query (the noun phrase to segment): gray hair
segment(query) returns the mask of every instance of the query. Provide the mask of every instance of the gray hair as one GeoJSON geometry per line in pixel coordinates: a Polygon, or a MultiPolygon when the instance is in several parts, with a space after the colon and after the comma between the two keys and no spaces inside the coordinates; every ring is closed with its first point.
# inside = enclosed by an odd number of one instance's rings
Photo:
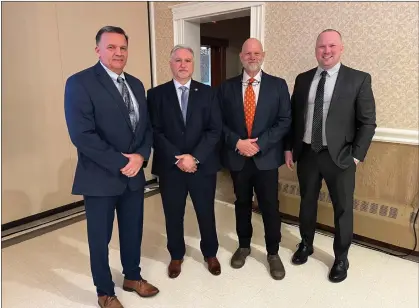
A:
{"type": "Polygon", "coordinates": [[[170,53],[170,58],[172,58],[174,54],[177,50],[185,49],[189,51],[189,53],[190,51],[192,55],[194,58],[194,52],[192,48],[186,45],[181,44],[177,44],[179,45],[174,46],[170,53]]]}

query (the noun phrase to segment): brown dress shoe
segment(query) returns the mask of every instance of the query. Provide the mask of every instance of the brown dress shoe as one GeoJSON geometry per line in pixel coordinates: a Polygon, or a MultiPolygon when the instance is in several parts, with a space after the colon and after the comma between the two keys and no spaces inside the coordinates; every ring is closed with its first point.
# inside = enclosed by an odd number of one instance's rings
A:
{"type": "Polygon", "coordinates": [[[181,272],[181,264],[183,263],[183,259],[181,260],[171,260],[171,261],[168,267],[168,276],[173,279],[178,277],[181,272]]]}
{"type": "Polygon", "coordinates": [[[119,301],[116,296],[110,296],[104,295],[106,296],[99,296],[98,299],[98,303],[101,308],[123,308],[122,304],[119,301]]]}
{"type": "Polygon", "coordinates": [[[127,291],[128,292],[133,292],[137,293],[140,297],[151,297],[156,295],[159,291],[158,289],[149,283],[145,280],[132,280],[124,279],[123,286],[123,290],[127,291]]]}
{"type": "Polygon", "coordinates": [[[209,270],[211,274],[216,275],[220,275],[221,273],[221,267],[219,262],[217,258],[218,257],[211,257],[203,259],[208,263],[208,270],[209,270]]]}

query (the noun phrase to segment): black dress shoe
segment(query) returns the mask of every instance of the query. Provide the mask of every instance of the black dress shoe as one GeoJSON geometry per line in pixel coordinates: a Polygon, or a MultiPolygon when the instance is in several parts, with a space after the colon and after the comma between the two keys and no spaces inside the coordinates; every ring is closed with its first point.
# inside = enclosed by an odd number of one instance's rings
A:
{"type": "Polygon", "coordinates": [[[340,260],[336,260],[334,263],[332,268],[329,274],[329,279],[331,282],[338,283],[344,281],[347,277],[347,271],[349,268],[349,262],[347,259],[344,261],[340,260]]]}
{"type": "Polygon", "coordinates": [[[308,246],[306,243],[302,242],[301,242],[298,249],[294,254],[292,258],[292,263],[296,265],[301,265],[307,262],[309,256],[313,254],[313,248],[312,246],[308,246]]]}

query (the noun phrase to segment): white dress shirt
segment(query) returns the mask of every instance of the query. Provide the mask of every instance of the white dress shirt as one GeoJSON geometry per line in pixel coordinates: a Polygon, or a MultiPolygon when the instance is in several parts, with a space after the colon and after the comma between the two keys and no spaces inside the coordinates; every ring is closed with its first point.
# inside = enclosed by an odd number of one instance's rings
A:
{"type": "Polygon", "coordinates": [[[114,72],[110,70],[101,62],[100,62],[103,67],[108,74],[111,78],[120,93],[122,93],[122,84],[118,83],[117,78],[120,77],[124,79],[124,82],[127,86],[129,92],[130,98],[133,104],[134,110],[136,116],[137,122],[139,119],[139,109],[138,102],[135,97],[127,81],[126,80],[123,72],[119,75],[114,72]]]}
{"type": "MultiPolygon", "coordinates": [[[[327,147],[327,142],[325,130],[326,126],[326,121],[329,109],[332,96],[341,64],[340,62],[333,67],[327,70],[326,69],[327,74],[324,89],[323,114],[322,129],[322,133],[323,145],[327,147]]],[[[309,93],[307,113],[305,127],[305,132],[303,140],[306,144],[311,144],[312,130],[314,109],[316,93],[319,82],[321,78],[321,73],[323,70],[322,68],[318,67],[311,84],[309,93]]]]}
{"type": "Polygon", "coordinates": [[[191,79],[185,84],[183,85],[177,81],[178,80],[173,79],[174,84],[176,89],[179,105],[182,111],[181,101],[182,89],[181,91],[180,87],[185,86],[190,92],[191,79]]]}
{"type": "MultiPolygon", "coordinates": [[[[256,101],[256,106],[257,104],[259,94],[261,79],[262,70],[261,70],[255,75],[257,76],[253,77],[256,81],[254,81],[252,85],[255,93],[256,101]]],[[[243,70],[242,88],[242,92],[243,104],[244,102],[244,98],[246,89],[248,85],[248,81],[251,77],[247,74],[245,70],[243,70]]]]}

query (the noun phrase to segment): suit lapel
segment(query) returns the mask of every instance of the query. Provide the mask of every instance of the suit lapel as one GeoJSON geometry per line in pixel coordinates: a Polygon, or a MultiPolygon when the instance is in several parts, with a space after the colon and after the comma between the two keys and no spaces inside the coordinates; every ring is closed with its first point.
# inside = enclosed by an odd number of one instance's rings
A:
{"type": "Polygon", "coordinates": [[[270,87],[269,83],[269,79],[266,74],[262,70],[261,77],[261,81],[259,91],[259,95],[258,95],[256,108],[255,115],[252,128],[252,132],[258,131],[257,130],[257,124],[263,122],[262,118],[264,114],[268,114],[265,112],[263,112],[263,110],[266,106],[267,100],[268,102],[267,96],[269,95],[268,90],[270,87]]]}
{"type": "Polygon", "coordinates": [[[242,124],[243,130],[247,132],[246,127],[245,116],[244,111],[243,90],[243,85],[242,81],[243,79],[243,75],[236,76],[236,80],[232,81],[233,85],[234,100],[236,104],[237,108],[237,116],[242,120],[242,124]]]}
{"type": "Polygon", "coordinates": [[[302,93],[304,100],[304,114],[308,113],[307,112],[309,96],[310,88],[311,88],[311,84],[315,75],[317,68],[315,68],[308,72],[306,77],[304,81],[303,79],[304,85],[303,83],[302,88],[304,92],[302,93]]]}
{"type": "Polygon", "coordinates": [[[199,102],[200,101],[196,98],[199,96],[199,86],[197,82],[193,80],[192,80],[190,85],[188,101],[187,113],[186,120],[186,124],[187,124],[193,112],[197,107],[197,105],[199,102]]]}
{"type": "Polygon", "coordinates": [[[328,115],[331,113],[333,108],[336,104],[336,102],[340,96],[343,89],[344,89],[346,74],[346,67],[342,64],[339,70],[334,89],[332,95],[329,108],[328,115]]]}
{"type": "Polygon", "coordinates": [[[121,95],[114,83],[108,74],[99,62],[98,62],[95,67],[99,82],[103,85],[106,90],[111,94],[114,99],[114,101],[118,106],[126,122],[129,126],[132,131],[132,126],[129,117],[128,111],[121,95]]]}
{"type": "Polygon", "coordinates": [[[174,80],[167,82],[167,95],[168,101],[172,106],[175,115],[179,122],[184,126],[183,116],[181,110],[179,100],[177,94],[177,90],[173,81],[174,80]]]}

